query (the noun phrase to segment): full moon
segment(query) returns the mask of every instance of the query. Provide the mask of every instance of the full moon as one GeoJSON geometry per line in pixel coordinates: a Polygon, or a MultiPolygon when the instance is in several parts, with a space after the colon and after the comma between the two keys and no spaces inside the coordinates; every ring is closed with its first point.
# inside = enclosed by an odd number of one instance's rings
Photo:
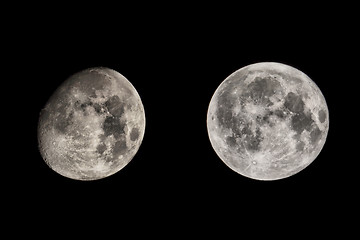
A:
{"type": "Polygon", "coordinates": [[[68,178],[79,180],[96,180],[112,175],[126,166],[132,159],[140,147],[145,132],[145,113],[140,97],[135,89],[129,81],[119,73],[111,69],[105,68],[90,68],[75,74],[68,78],[52,95],[41,112],[38,125],[38,139],[40,152],[47,165],[56,172],[68,178]]]}
{"type": "Polygon", "coordinates": [[[329,126],[329,114],[325,99],[317,85],[306,75],[293,67],[283,64],[271,62],[264,62],[246,66],[236,71],[224,80],[216,90],[210,102],[207,117],[207,128],[211,144],[220,159],[230,168],[241,175],[258,180],[273,180],[285,178],[294,175],[308,166],[319,154],[325,143],[329,126]]]}

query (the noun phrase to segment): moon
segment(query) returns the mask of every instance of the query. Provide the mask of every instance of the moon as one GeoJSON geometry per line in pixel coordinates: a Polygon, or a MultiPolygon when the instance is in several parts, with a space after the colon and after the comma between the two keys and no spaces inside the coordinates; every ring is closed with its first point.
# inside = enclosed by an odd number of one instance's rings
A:
{"type": "Polygon", "coordinates": [[[117,172],[126,166],[132,159],[140,147],[145,131],[145,115],[144,108],[139,95],[134,87],[124,76],[112,69],[101,67],[85,69],[73,75],[60,85],[50,98],[40,113],[38,128],[38,140],[40,153],[48,166],[56,172],[68,178],[79,180],[95,180],[107,177],[117,172]]]}
{"type": "Polygon", "coordinates": [[[288,65],[272,62],[263,62],[246,66],[236,71],[225,79],[216,90],[210,102],[207,115],[207,129],[211,144],[219,158],[230,168],[241,175],[258,180],[273,180],[282,179],[294,175],[308,166],[318,156],[326,141],[329,125],[329,114],[325,98],[316,84],[304,73],[288,65]]]}

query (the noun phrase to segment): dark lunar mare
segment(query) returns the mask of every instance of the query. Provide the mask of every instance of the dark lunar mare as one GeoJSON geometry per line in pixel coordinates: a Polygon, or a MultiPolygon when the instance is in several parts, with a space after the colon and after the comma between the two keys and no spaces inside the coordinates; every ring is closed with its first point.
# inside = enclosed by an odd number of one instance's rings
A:
{"type": "Polygon", "coordinates": [[[296,93],[290,92],[285,96],[285,99],[284,106],[292,112],[296,113],[300,113],[304,111],[304,105],[305,105],[303,101],[301,96],[294,94],[296,93]]]}
{"type": "Polygon", "coordinates": [[[120,139],[118,138],[125,133],[124,129],[126,124],[122,123],[122,121],[117,117],[113,116],[109,116],[104,120],[103,127],[103,128],[105,136],[108,136],[113,135],[116,139],[120,139]]]}
{"type": "Polygon", "coordinates": [[[310,134],[310,137],[312,144],[316,145],[318,141],[319,141],[321,137],[323,132],[317,127],[319,126],[314,125],[312,130],[310,134]]]}
{"type": "Polygon", "coordinates": [[[48,118],[51,119],[55,122],[51,123],[57,131],[64,134],[68,131],[68,127],[73,124],[73,117],[74,111],[71,107],[71,104],[67,101],[59,101],[59,104],[55,105],[55,107],[50,105],[48,109],[43,109],[42,114],[46,114],[51,112],[51,114],[57,114],[57,117],[54,118],[50,117],[48,118]],[[51,108],[51,111],[47,110],[51,108]],[[68,109],[70,109],[70,113],[69,111],[68,109]]]}
{"type": "MultiPolygon", "coordinates": [[[[249,123],[243,118],[239,116],[233,116],[233,108],[235,104],[240,102],[243,106],[246,102],[238,100],[244,99],[249,102],[262,105],[265,107],[271,106],[272,102],[268,99],[281,87],[278,81],[274,80],[270,77],[266,78],[261,78],[257,77],[254,81],[249,84],[247,90],[238,96],[231,95],[232,88],[232,84],[225,85],[220,95],[219,93],[217,104],[217,110],[216,115],[220,125],[227,129],[231,129],[233,133],[233,136],[228,136],[225,140],[229,145],[233,146],[237,145],[236,139],[240,137],[242,142],[249,151],[257,152],[260,149],[261,142],[264,138],[259,127],[256,130],[254,134],[251,130],[251,124],[249,123]]],[[[263,124],[268,123],[268,119],[258,119],[263,124]]]]}
{"type": "MultiPolygon", "coordinates": [[[[49,126],[51,125],[55,127],[56,130],[63,134],[67,132],[69,126],[73,123],[72,119],[74,111],[73,108],[76,110],[82,110],[86,114],[85,110],[87,106],[91,106],[93,104],[91,100],[84,102],[74,100],[74,106],[71,106],[71,102],[73,101],[73,97],[69,94],[71,89],[76,89],[82,92],[91,98],[97,97],[96,90],[103,90],[107,86],[111,84],[111,81],[96,71],[92,70],[85,70],[73,75],[60,86],[49,99],[48,104],[45,109],[42,110],[40,119],[53,119],[49,116],[52,114],[57,114],[57,117],[52,121],[54,122],[49,122],[49,126]],[[70,109],[70,113],[66,112],[70,109]],[[87,82],[84,85],[84,80],[87,82]]],[[[99,108],[96,110],[99,111],[99,108]]],[[[95,108],[99,106],[93,107],[95,108]]]]}
{"type": "MultiPolygon", "coordinates": [[[[291,118],[291,124],[292,128],[296,131],[298,136],[305,130],[310,131],[310,140],[313,146],[316,146],[322,135],[322,132],[316,124],[312,117],[310,112],[305,112],[305,104],[302,99],[302,97],[290,91],[285,98],[284,107],[295,114],[291,118]]],[[[300,141],[297,146],[297,151],[303,151],[304,147],[304,143],[300,141]]],[[[325,116],[321,114],[321,120],[324,120],[325,116]]],[[[319,119],[320,117],[320,111],[319,113],[319,119]]]]}
{"type": "MultiPolygon", "coordinates": [[[[102,125],[105,134],[101,138],[102,142],[97,147],[97,153],[102,154],[108,149],[104,143],[106,137],[113,135],[116,140],[112,151],[113,157],[107,161],[115,160],[122,154],[126,153],[127,148],[124,129],[126,124],[121,118],[124,112],[124,105],[116,94],[110,97],[105,103],[94,103],[92,99],[98,97],[91,87],[102,88],[103,86],[94,83],[89,85],[90,87],[82,87],[81,90],[88,94],[94,94],[85,101],[75,100],[75,101],[71,100],[70,96],[65,94],[56,100],[49,101],[52,105],[55,101],[57,103],[54,108],[50,106],[54,110],[52,114],[56,113],[59,115],[55,118],[54,126],[56,130],[63,134],[67,134],[76,137],[75,135],[76,131],[70,132],[68,128],[73,124],[73,116],[75,111],[78,111],[85,115],[88,114],[87,108],[93,108],[98,115],[102,115],[107,112],[111,114],[106,117],[102,125]],[[70,108],[70,112],[68,115],[69,110],[70,108]],[[70,103],[73,101],[73,104],[70,103]]],[[[139,130],[134,128],[131,133],[130,138],[135,141],[139,136],[139,130]]],[[[40,114],[45,118],[49,118],[50,114],[45,108],[40,114]]],[[[94,80],[99,78],[95,77],[94,80]]],[[[92,74],[88,75],[92,77],[92,74]]],[[[62,92],[62,89],[58,90],[62,92]]]]}
{"type": "Polygon", "coordinates": [[[262,77],[256,77],[247,87],[245,92],[242,95],[242,99],[245,99],[250,98],[253,103],[258,104],[265,106],[269,106],[273,105],[269,98],[275,94],[276,90],[280,89],[281,87],[280,83],[276,80],[270,77],[260,78],[262,77]]]}
{"type": "Polygon", "coordinates": [[[103,154],[104,151],[106,151],[107,147],[103,142],[101,143],[97,146],[97,152],[101,154],[103,154]]]}
{"type": "Polygon", "coordinates": [[[285,97],[284,107],[289,111],[295,114],[291,117],[291,125],[293,129],[294,130],[299,134],[301,134],[305,129],[309,131],[310,131],[314,122],[310,115],[311,114],[304,111],[305,107],[304,108],[305,104],[303,101],[301,96],[296,94],[292,92],[289,92],[285,97]]]}
{"type": "Polygon", "coordinates": [[[70,111],[72,112],[68,115],[65,114],[67,113],[60,110],[59,111],[59,116],[60,117],[56,118],[54,126],[56,130],[57,130],[61,133],[65,134],[68,130],[68,127],[73,124],[73,117],[74,111],[70,111]]]}
{"type": "Polygon", "coordinates": [[[140,134],[139,129],[137,128],[133,128],[131,131],[130,135],[130,139],[131,141],[135,141],[139,138],[140,134]]]}
{"type": "Polygon", "coordinates": [[[327,118],[327,110],[320,92],[316,88],[307,76],[295,69],[288,66],[276,63],[260,63],[245,67],[233,73],[219,86],[210,102],[207,121],[209,137],[212,145],[219,157],[236,172],[255,179],[268,180],[279,179],[290,176],[300,171],[312,161],[315,153],[319,152],[328,129],[327,118]],[[263,157],[252,154],[270,150],[264,162],[248,162],[263,157]],[[287,134],[295,139],[280,138],[281,134],[287,134]],[[270,138],[263,144],[264,139],[268,133],[270,138]],[[323,110],[314,110],[319,107],[323,106],[323,110]],[[274,145],[271,137],[274,133],[274,145]],[[278,136],[275,131],[281,131],[278,136]]]}
{"type": "Polygon", "coordinates": [[[296,150],[299,151],[303,151],[305,146],[305,143],[301,141],[299,141],[296,146],[296,150]]]}
{"type": "Polygon", "coordinates": [[[299,113],[292,116],[291,121],[291,125],[293,129],[294,130],[299,134],[301,134],[305,129],[309,131],[310,131],[313,123],[314,123],[311,117],[311,115],[303,112],[301,113],[299,113]]]}
{"type": "Polygon", "coordinates": [[[138,115],[143,113],[143,107],[140,99],[135,90],[127,80],[111,69],[101,68],[91,68],[74,74],[61,84],[51,96],[40,114],[38,128],[38,137],[40,152],[47,164],[58,173],[67,177],[82,180],[93,180],[108,176],[124,167],[132,158],[141,142],[139,138],[143,136],[143,116],[138,115]],[[98,123],[104,132],[100,136],[95,136],[99,131],[98,123]],[[137,126],[133,128],[127,127],[127,124],[137,126]],[[100,158],[95,162],[89,158],[100,158]],[[136,119],[128,119],[133,116],[139,117],[136,119]],[[92,145],[99,140],[98,146],[92,145]],[[103,166],[103,161],[110,162],[103,166]],[[110,91],[114,95],[109,95],[110,91]]]}
{"type": "Polygon", "coordinates": [[[223,84],[219,94],[218,95],[217,108],[216,106],[217,111],[215,114],[221,126],[224,126],[228,128],[232,128],[236,126],[236,124],[233,119],[232,114],[232,109],[235,104],[237,104],[238,100],[239,100],[239,96],[235,96],[231,94],[231,91],[238,87],[247,77],[247,74],[240,74],[236,73],[235,75],[231,77],[232,79],[225,84],[223,84]]]}
{"type": "Polygon", "coordinates": [[[325,111],[321,109],[318,113],[318,117],[320,122],[323,123],[325,122],[326,118],[326,112],[325,111]]]}
{"type": "Polygon", "coordinates": [[[113,157],[109,160],[111,161],[115,160],[121,155],[126,153],[128,149],[126,144],[126,140],[125,139],[121,139],[121,140],[115,142],[115,144],[113,148],[113,157]]]}
{"type": "Polygon", "coordinates": [[[119,97],[120,96],[115,95],[113,96],[111,96],[105,103],[105,105],[111,115],[112,115],[119,118],[123,115],[124,111],[124,105],[121,101],[119,97]]]}
{"type": "MultiPolygon", "coordinates": [[[[231,129],[233,133],[233,136],[228,136],[225,140],[229,145],[234,146],[237,144],[236,139],[242,137],[247,150],[256,151],[260,150],[260,145],[263,137],[259,127],[254,134],[251,130],[251,125],[245,122],[245,120],[238,116],[233,116],[233,108],[235,103],[239,102],[239,99],[248,99],[249,102],[262,105],[266,107],[273,105],[269,99],[281,87],[279,82],[270,77],[266,78],[257,77],[254,81],[250,83],[244,92],[239,96],[230,95],[232,84],[225,85],[221,93],[218,97],[216,115],[220,125],[227,129],[231,129]]],[[[256,121],[259,126],[266,124],[273,125],[269,120],[272,115],[282,119],[287,118],[291,112],[293,113],[291,120],[291,126],[298,136],[305,130],[310,132],[311,141],[314,145],[321,137],[322,132],[316,125],[309,112],[305,112],[305,104],[301,96],[291,92],[285,96],[284,107],[273,111],[269,111],[262,117],[257,117],[256,121]]],[[[305,144],[301,142],[297,146],[298,150],[303,150],[305,144]]],[[[325,116],[323,112],[319,112],[319,118],[324,121],[325,116]]]]}
{"type": "MultiPolygon", "coordinates": [[[[102,127],[104,131],[104,135],[107,137],[111,135],[118,139],[125,133],[124,129],[126,125],[121,118],[124,112],[124,105],[116,94],[112,96],[104,103],[94,103],[91,97],[87,101],[81,102],[78,100],[74,102],[74,108],[75,110],[83,112],[84,115],[87,115],[87,108],[89,107],[93,108],[98,115],[102,115],[108,112],[110,115],[106,117],[103,123],[102,127]]],[[[66,125],[71,124],[71,120],[63,123],[66,125]]],[[[104,152],[103,147],[99,146],[100,150],[99,152],[104,152]]]]}

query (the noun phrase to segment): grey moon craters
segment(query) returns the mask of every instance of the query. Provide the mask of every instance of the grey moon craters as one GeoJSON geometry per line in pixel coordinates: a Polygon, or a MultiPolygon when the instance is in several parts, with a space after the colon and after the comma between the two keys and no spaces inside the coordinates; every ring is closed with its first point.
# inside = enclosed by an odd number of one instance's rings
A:
{"type": "Polygon", "coordinates": [[[294,175],[308,166],[319,154],[325,143],[329,126],[329,117],[328,108],[324,97],[317,85],[306,75],[300,71],[288,65],[272,62],[264,62],[249,65],[238,70],[225,79],[216,90],[210,102],[207,115],[207,128],[211,144],[220,159],[230,168],[241,175],[258,180],[273,180],[285,178],[294,175]]]}
{"type": "Polygon", "coordinates": [[[143,105],[137,91],[127,79],[119,73],[111,69],[100,67],[83,70],[73,75],[60,85],[50,98],[41,112],[38,125],[38,139],[40,152],[47,165],[56,172],[68,178],[79,180],[96,180],[112,175],[126,166],[132,159],[137,152],[143,139],[145,128],[145,114],[143,105]]]}

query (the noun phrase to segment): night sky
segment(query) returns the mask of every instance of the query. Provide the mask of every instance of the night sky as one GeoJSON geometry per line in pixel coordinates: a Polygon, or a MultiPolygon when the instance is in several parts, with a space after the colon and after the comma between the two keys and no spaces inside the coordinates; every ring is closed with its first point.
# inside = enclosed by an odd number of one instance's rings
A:
{"type": "Polygon", "coordinates": [[[274,226],[280,227],[293,222],[296,229],[301,225],[296,219],[308,219],[301,228],[323,221],[332,222],[331,215],[345,211],[337,204],[339,196],[350,198],[346,186],[350,186],[342,175],[350,165],[338,161],[349,161],[338,147],[338,139],[342,131],[338,126],[342,116],[336,112],[347,111],[338,101],[339,83],[347,80],[341,78],[343,73],[336,71],[345,59],[341,55],[349,51],[344,43],[340,48],[339,43],[346,31],[334,15],[335,5],[328,9],[315,9],[311,6],[287,5],[288,11],[259,6],[218,8],[218,5],[182,6],[169,4],[165,6],[139,6],[129,10],[120,6],[108,13],[109,6],[89,11],[80,7],[56,12],[54,6],[45,11],[32,12],[12,29],[14,36],[12,57],[7,61],[15,68],[10,72],[21,81],[16,83],[26,92],[19,101],[23,104],[26,122],[18,125],[23,134],[15,142],[25,145],[25,149],[17,150],[22,156],[11,158],[16,164],[7,196],[16,196],[13,201],[17,214],[29,220],[39,215],[42,220],[56,221],[60,218],[71,219],[62,223],[74,225],[81,219],[103,222],[110,217],[141,229],[148,228],[154,236],[164,228],[188,238],[192,229],[199,234],[203,231],[208,233],[221,226],[220,231],[237,232],[245,231],[241,226],[243,221],[253,224],[271,220],[274,226]],[[264,61],[280,62],[295,67],[309,76],[320,88],[327,102],[330,118],[329,133],[324,147],[317,159],[308,167],[292,177],[275,181],[256,181],[237,174],[223,163],[212,148],[207,134],[206,119],[208,105],[215,90],[226,77],[238,69],[249,64],[264,61]],[[40,111],[57,87],[72,74],[84,69],[99,66],[112,68],[126,77],[138,91],[144,105],[146,117],[145,135],[141,147],[131,162],[118,173],[102,180],[85,182],[68,179],[51,170],[42,159],[37,146],[37,123],[40,111]]]}

